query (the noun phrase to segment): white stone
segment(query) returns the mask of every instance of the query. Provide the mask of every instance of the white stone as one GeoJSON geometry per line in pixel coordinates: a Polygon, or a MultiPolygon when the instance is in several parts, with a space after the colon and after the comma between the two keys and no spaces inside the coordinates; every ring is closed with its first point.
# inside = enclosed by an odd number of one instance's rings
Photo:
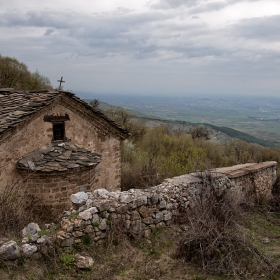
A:
{"type": "Polygon", "coordinates": [[[36,234],[40,232],[41,230],[38,224],[36,223],[31,223],[27,225],[22,231],[22,235],[23,237],[36,235],[36,234]]]}
{"type": "Polygon", "coordinates": [[[34,253],[37,251],[37,246],[35,245],[28,244],[24,244],[23,246],[22,244],[22,249],[23,255],[28,256],[26,257],[31,257],[33,254],[34,253]]]}
{"type": "Polygon", "coordinates": [[[42,236],[39,238],[38,238],[36,242],[38,243],[36,244],[44,244],[44,245],[48,243],[49,239],[48,241],[49,237],[45,235],[44,235],[42,236]]]}
{"type": "Polygon", "coordinates": [[[85,220],[89,220],[93,217],[92,216],[91,212],[87,211],[83,211],[82,213],[81,211],[77,217],[77,219],[85,220]]]}
{"type": "Polygon", "coordinates": [[[96,197],[105,197],[103,196],[107,197],[108,191],[106,189],[102,188],[98,189],[93,191],[95,192],[92,193],[94,193],[96,197]]]}
{"type": "Polygon", "coordinates": [[[98,212],[98,211],[97,207],[90,207],[92,208],[88,208],[88,209],[84,211],[89,212],[92,214],[94,214],[98,212]]]}
{"type": "Polygon", "coordinates": [[[80,255],[81,254],[77,254],[74,256],[75,260],[75,266],[78,268],[85,269],[89,269],[93,266],[93,262],[94,264],[93,258],[80,255]]]}
{"type": "Polygon", "coordinates": [[[86,206],[89,207],[91,207],[93,203],[92,199],[88,199],[86,202],[86,206]]]}
{"type": "Polygon", "coordinates": [[[73,203],[79,205],[85,204],[88,199],[88,194],[84,192],[77,192],[79,193],[72,194],[70,198],[73,203]]]}
{"type": "Polygon", "coordinates": [[[126,194],[121,194],[119,198],[120,202],[123,203],[128,203],[132,201],[133,199],[134,198],[130,195],[126,194]]]}

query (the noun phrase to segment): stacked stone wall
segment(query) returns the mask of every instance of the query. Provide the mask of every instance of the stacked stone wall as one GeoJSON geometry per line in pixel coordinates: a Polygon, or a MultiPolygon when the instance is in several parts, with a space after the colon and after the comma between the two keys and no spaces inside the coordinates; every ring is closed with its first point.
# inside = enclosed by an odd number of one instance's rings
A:
{"type": "Polygon", "coordinates": [[[57,241],[63,246],[71,246],[76,243],[81,243],[81,236],[88,235],[94,243],[99,243],[103,241],[111,227],[115,225],[121,225],[123,230],[133,236],[149,236],[153,228],[158,227],[164,227],[170,225],[175,222],[183,213],[187,213],[189,208],[194,207],[199,200],[202,193],[205,189],[210,175],[211,181],[211,186],[220,193],[229,190],[235,195],[239,197],[241,193],[255,193],[256,196],[263,195],[268,198],[276,178],[275,174],[276,164],[229,179],[226,175],[216,172],[208,173],[194,173],[168,179],[160,185],[146,189],[132,189],[128,191],[123,191],[109,192],[104,189],[100,189],[87,193],[87,198],[84,205],[80,206],[77,210],[66,211],[64,217],[61,222],[61,227],[57,234],[57,241]]]}
{"type": "MultiPolygon", "coordinates": [[[[178,185],[168,180],[161,185],[144,190],[134,189],[122,192],[109,192],[104,189],[99,189],[88,193],[88,199],[85,205],[81,206],[77,211],[75,210],[66,212],[64,217],[61,222],[61,228],[57,234],[57,239],[62,246],[71,246],[75,243],[81,242],[81,237],[85,235],[89,235],[92,241],[97,243],[101,242],[105,238],[108,231],[112,225],[121,225],[123,230],[133,236],[149,236],[154,227],[164,227],[172,224],[183,213],[187,211],[190,207],[194,207],[204,186],[203,180],[195,174],[191,174],[186,177],[192,182],[183,183],[178,185]]],[[[234,187],[234,183],[225,176],[219,175],[213,179],[214,187],[222,191],[234,187]]]]}

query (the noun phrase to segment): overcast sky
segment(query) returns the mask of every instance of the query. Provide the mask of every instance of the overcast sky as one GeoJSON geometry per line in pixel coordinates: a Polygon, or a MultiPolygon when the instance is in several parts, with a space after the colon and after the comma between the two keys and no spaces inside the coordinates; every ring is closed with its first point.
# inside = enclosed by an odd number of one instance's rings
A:
{"type": "Polygon", "coordinates": [[[40,73],[50,78],[53,85],[58,86],[57,79],[63,76],[66,82],[63,89],[72,91],[83,97],[94,98],[95,93],[104,93],[146,95],[211,95],[215,94],[234,95],[240,94],[261,95],[280,95],[280,0],[115,0],[0,0],[1,5],[0,14],[0,55],[11,56],[26,64],[32,72],[38,69],[40,73]]]}

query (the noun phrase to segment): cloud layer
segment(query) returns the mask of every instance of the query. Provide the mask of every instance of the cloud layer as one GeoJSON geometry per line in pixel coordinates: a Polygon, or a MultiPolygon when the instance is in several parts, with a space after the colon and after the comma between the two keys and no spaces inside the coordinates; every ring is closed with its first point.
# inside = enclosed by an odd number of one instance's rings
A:
{"type": "Polygon", "coordinates": [[[36,1],[26,0],[23,7],[20,1],[12,0],[9,6],[4,6],[0,14],[1,54],[15,57],[24,62],[34,71],[37,67],[41,73],[50,77],[54,85],[57,79],[64,75],[66,82],[65,88],[80,92],[151,94],[189,94],[193,93],[208,94],[279,94],[280,84],[279,74],[280,70],[280,34],[278,30],[280,25],[280,3],[276,0],[230,0],[226,1],[190,0],[176,0],[144,1],[139,7],[139,0],[120,1],[120,6],[116,5],[116,1],[106,1],[107,5],[100,1],[82,0],[78,6],[75,1],[42,1],[39,6],[36,1]]]}

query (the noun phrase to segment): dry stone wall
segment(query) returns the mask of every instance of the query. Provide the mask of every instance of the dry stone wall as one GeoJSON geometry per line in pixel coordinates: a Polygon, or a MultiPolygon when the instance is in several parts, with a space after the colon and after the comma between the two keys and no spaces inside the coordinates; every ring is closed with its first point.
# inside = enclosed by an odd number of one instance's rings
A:
{"type": "MultiPolygon", "coordinates": [[[[65,212],[65,216],[61,222],[61,228],[57,233],[57,240],[63,246],[71,246],[75,243],[80,243],[82,236],[88,235],[92,241],[97,243],[102,242],[111,226],[117,225],[121,225],[126,232],[133,236],[149,236],[153,228],[160,226],[162,227],[170,225],[174,222],[181,212],[185,212],[189,207],[194,207],[203,188],[204,182],[203,178],[199,178],[197,174],[189,174],[184,182],[177,184],[169,180],[158,186],[142,190],[137,189],[121,192],[109,192],[104,189],[99,189],[87,194],[88,198],[83,206],[76,210],[65,212]]],[[[213,179],[212,185],[221,192],[227,189],[234,187],[234,182],[230,180],[224,175],[216,175],[213,179]]]]}
{"type": "MultiPolygon", "coordinates": [[[[63,246],[72,246],[73,244],[82,242],[83,236],[88,236],[94,243],[101,243],[106,236],[111,227],[120,226],[129,234],[133,236],[149,236],[152,230],[156,227],[162,227],[170,225],[178,219],[182,213],[195,206],[206,186],[211,180],[211,186],[218,192],[222,193],[229,189],[237,194],[242,190],[244,193],[249,192],[253,192],[257,195],[264,194],[267,199],[271,193],[272,186],[276,179],[276,162],[270,162],[258,168],[254,167],[253,171],[239,172],[239,176],[231,176],[235,178],[230,178],[226,175],[215,171],[211,173],[194,173],[168,179],[160,185],[146,189],[132,189],[128,191],[123,191],[109,192],[105,189],[98,189],[92,192],[85,193],[81,196],[82,200],[77,199],[71,201],[78,202],[79,206],[76,210],[66,211],[64,217],[61,222],[61,227],[57,234],[57,241],[63,246]]],[[[240,166],[244,169],[248,166],[240,166]]]]}

